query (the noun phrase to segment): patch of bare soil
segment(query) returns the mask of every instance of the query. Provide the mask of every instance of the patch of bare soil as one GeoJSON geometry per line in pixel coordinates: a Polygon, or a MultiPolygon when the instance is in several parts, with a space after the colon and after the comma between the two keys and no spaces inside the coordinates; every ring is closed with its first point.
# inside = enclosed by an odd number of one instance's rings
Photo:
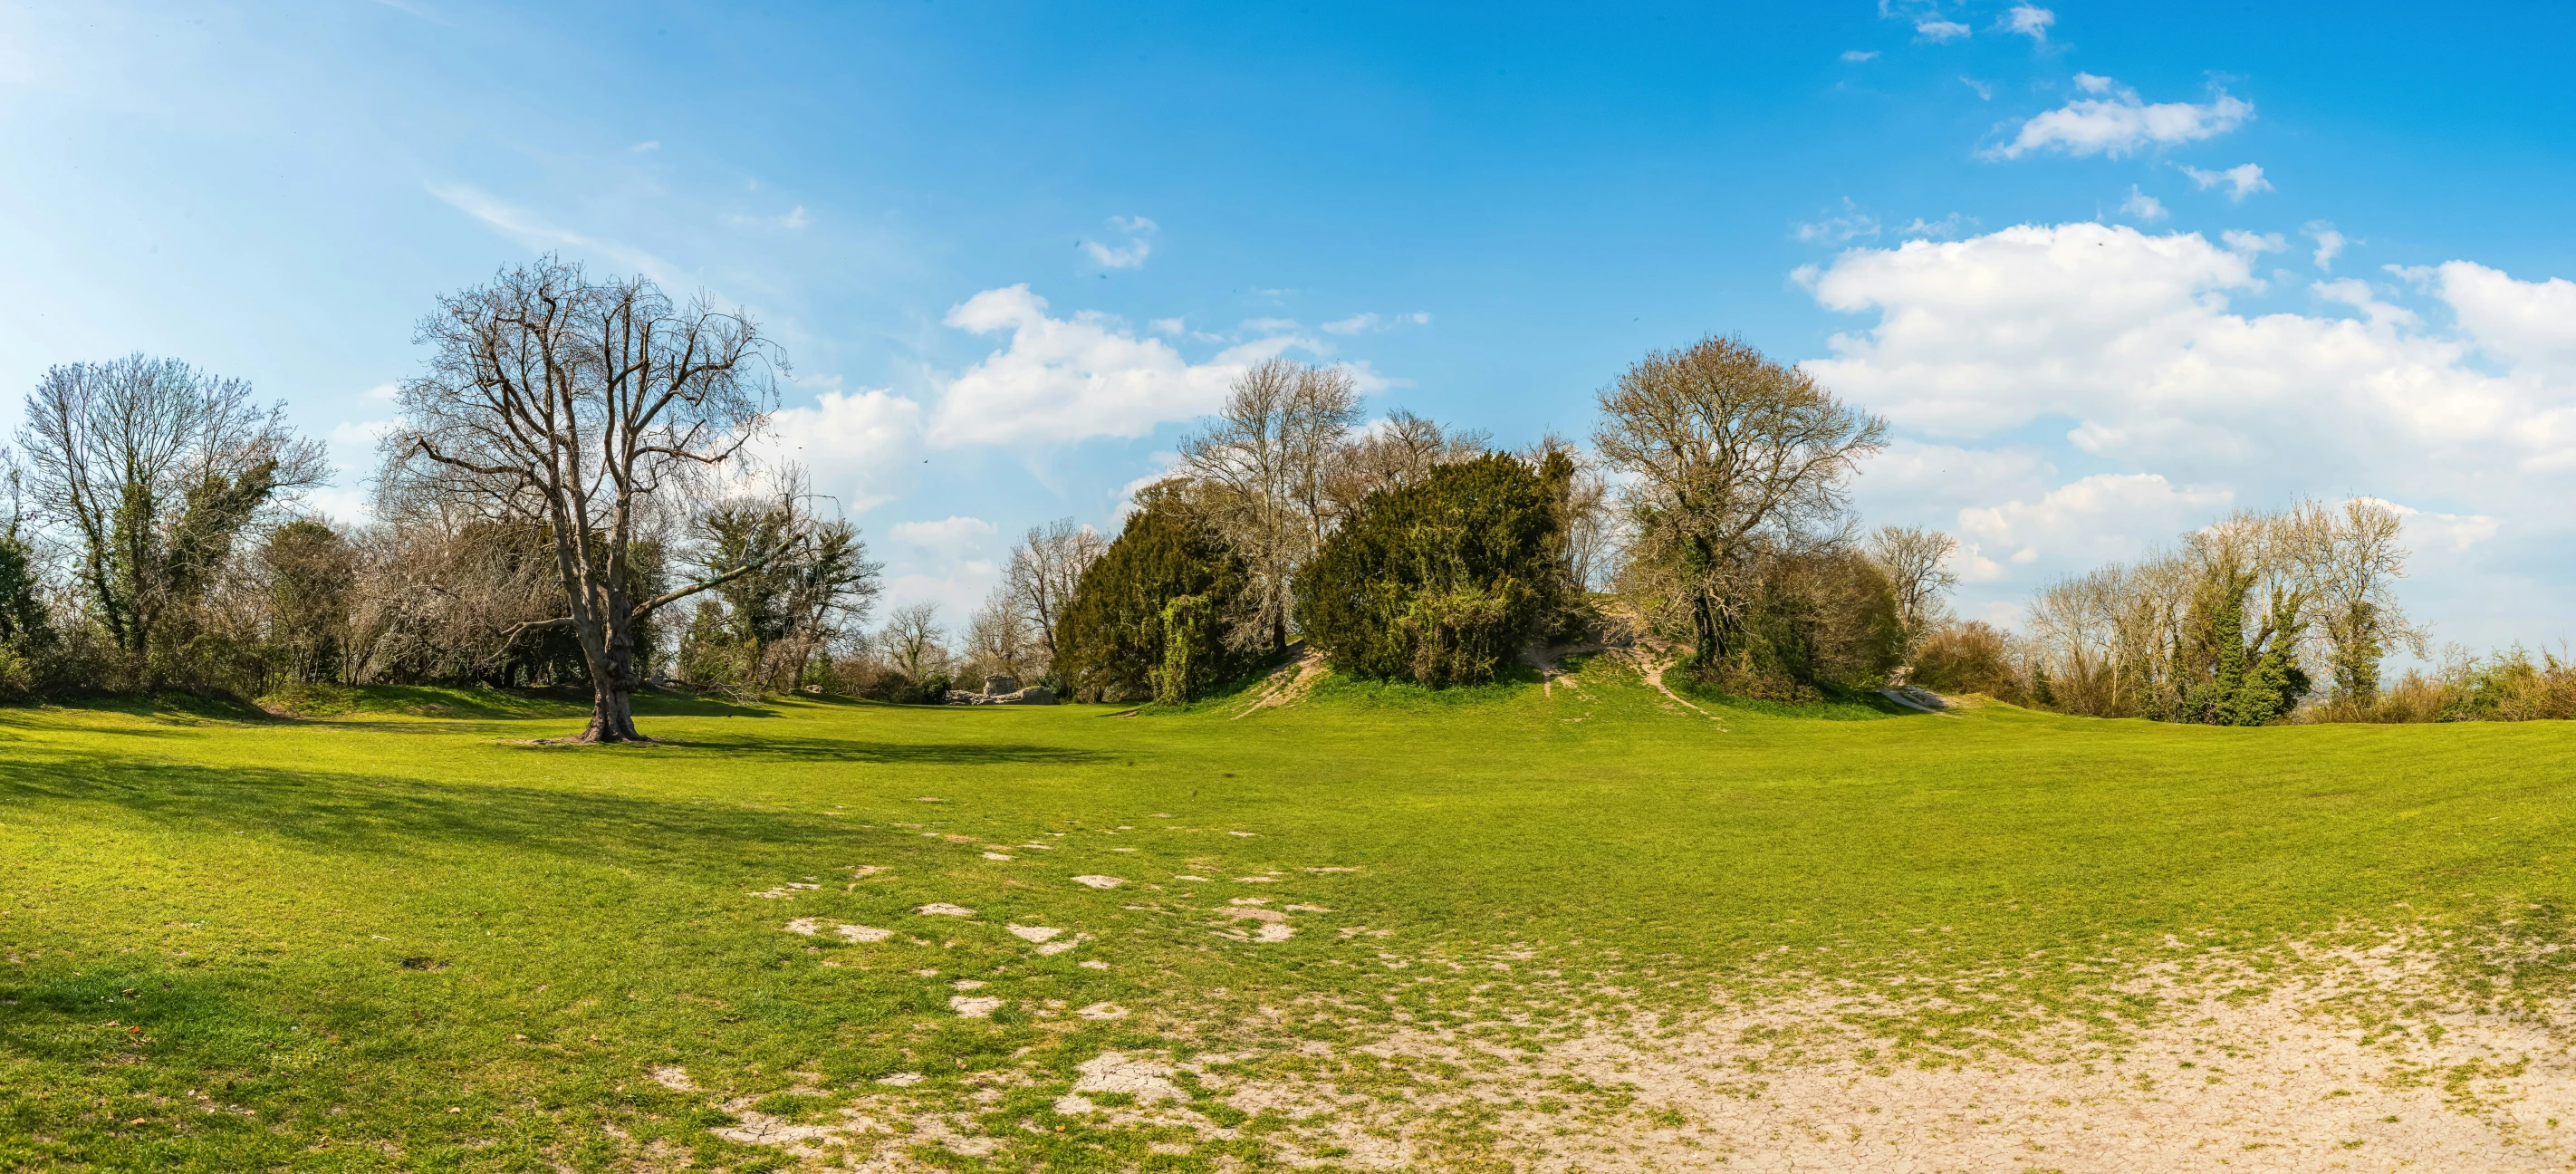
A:
{"type": "Polygon", "coordinates": [[[1642,647],[1617,650],[1622,656],[1635,666],[1646,683],[1672,702],[1715,723],[1722,732],[1726,728],[1715,715],[1675,693],[1664,681],[1664,673],[1679,660],[1642,647]]]}
{"type": "MultiPolygon", "coordinates": [[[[1105,1052],[1081,1064],[1069,1085],[1033,1069],[979,1078],[1048,1088],[1056,1110],[1104,1129],[1144,1128],[1229,1146],[1256,1136],[1222,1123],[1245,1113],[1272,1123],[1256,1135],[1281,1164],[1351,1170],[1674,1171],[2529,1171],[2576,1169],[2576,1007],[2564,998],[2508,999],[2464,987],[2421,942],[2293,950],[2253,958],[2203,955],[2138,967],[2115,991],[2129,1007],[2156,1007],[2143,1022],[2090,1016],[2014,1035],[1959,1038],[1939,1020],[1905,1018],[1942,1004],[1919,983],[1839,984],[1685,1016],[1639,1011],[1531,1050],[1467,1031],[1409,1029],[1361,1046],[1282,1040],[1227,1056],[1105,1052]]],[[[916,1169],[884,1130],[967,1157],[995,1154],[1013,1138],[981,1135],[970,1114],[918,1104],[891,1080],[862,1093],[826,1126],[784,1128],[740,1111],[737,1141],[757,1136],[802,1158],[860,1159],[866,1169],[916,1169]]],[[[1239,924],[1274,925],[1261,904],[1216,910],[1239,924]]],[[[1091,1022],[1130,1016],[1130,1008],[1102,1002],[1072,1013],[1091,1022]]],[[[690,1087],[675,1069],[652,1074],[672,1088],[690,1087]]],[[[1001,1095],[992,1085],[968,1094],[978,1104],[1001,1095]]],[[[1157,1152],[1189,1153],[1193,1146],[1156,1141],[1157,1152]]],[[[992,1011],[961,996],[959,1015],[992,1011]]]]}
{"type": "Polygon", "coordinates": [[[1304,698],[1327,671],[1323,655],[1318,651],[1308,647],[1297,660],[1272,673],[1256,690],[1253,703],[1231,716],[1238,720],[1265,708],[1292,704],[1304,698]]]}
{"type": "Polygon", "coordinates": [[[1540,1174],[1624,1170],[1895,1171],[2305,1171],[2350,1170],[2533,1171],[2576,1168],[2576,1066],[2564,1008],[2512,1011],[2452,995],[2422,959],[2383,950],[2312,958],[2304,977],[2267,988],[2243,985],[2252,974],[2145,975],[2129,988],[2176,1010],[2154,1025],[2115,1033],[2073,1024],[2007,1048],[1897,1053],[1859,1029],[1883,1005],[1851,994],[1712,1016],[1685,1025],[1643,1015],[1620,1030],[1576,1036],[1531,1059],[1429,1035],[1390,1039],[1358,1055],[1480,1072],[1481,1076],[1396,1102],[1338,1092],[1333,1079],[1245,1080],[1225,1098],[1236,1108],[1322,1122],[1309,1144],[1350,1149],[1341,1166],[1385,1170],[1449,1164],[1476,1155],[1540,1174]]]}

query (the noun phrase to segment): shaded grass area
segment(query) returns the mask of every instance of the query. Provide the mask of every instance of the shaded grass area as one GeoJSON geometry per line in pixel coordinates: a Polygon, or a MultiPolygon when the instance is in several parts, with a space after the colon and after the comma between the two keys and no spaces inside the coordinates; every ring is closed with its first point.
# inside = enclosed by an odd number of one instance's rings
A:
{"type": "MultiPolygon", "coordinates": [[[[1107,708],[916,708],[792,699],[755,707],[647,697],[638,718],[661,745],[578,749],[523,744],[577,730],[587,710],[573,701],[384,690],[305,719],[173,704],[0,711],[0,1167],[32,1169],[615,1169],[658,1146],[710,1168],[760,1169],[778,1155],[711,1136],[732,1093],[796,1120],[822,1119],[881,1075],[921,1073],[920,1095],[1043,1126],[1056,1168],[1132,1167],[1145,1142],[1051,1114],[1072,1065],[1104,1048],[1189,1047],[1304,997],[1337,1009],[1269,1029],[1333,1039],[1391,1021],[1488,1023],[1525,1009],[1540,1032],[1576,1013],[1693,1005],[1787,977],[1909,975],[2009,989],[2019,1006],[2085,1006],[2107,977],[2081,964],[2180,937],[2215,946],[2536,906],[2513,930],[2533,958],[2564,931],[2576,740],[2552,723],[2226,730],[2064,718],[2008,708],[1850,720],[1727,702],[1725,728],[1678,710],[1605,661],[1545,693],[1522,683],[1448,694],[1326,680],[1307,702],[1232,721],[1226,709],[1109,720],[1107,708]],[[1309,905],[1286,942],[1241,942],[1218,911],[1238,899],[1309,905]],[[963,1100],[973,1073],[1026,1064],[1044,1079],[994,1105],[963,1100]],[[798,916],[897,930],[878,945],[782,932],[798,916]],[[1009,924],[1088,934],[1076,950],[1040,957],[1009,924]],[[949,1010],[959,977],[1006,1003],[988,1020],[949,1010]],[[1084,1022],[1063,1011],[1107,1000],[1145,1012],[1132,1021],[1084,1022]],[[709,1093],[672,1093],[645,1074],[683,1065],[709,1093]],[[934,900],[975,909],[972,918],[914,914],[934,900]],[[1074,884],[1077,874],[1123,877],[1112,891],[1074,884]]],[[[1207,1150],[1165,1164],[1199,1170],[1227,1155],[1207,1150]]]]}

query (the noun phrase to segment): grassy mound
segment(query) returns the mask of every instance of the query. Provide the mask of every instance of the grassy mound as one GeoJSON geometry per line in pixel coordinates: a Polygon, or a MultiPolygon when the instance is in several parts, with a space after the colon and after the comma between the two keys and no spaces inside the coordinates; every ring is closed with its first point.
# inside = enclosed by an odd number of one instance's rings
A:
{"type": "MultiPolygon", "coordinates": [[[[1589,1022],[1752,997],[1790,985],[1906,979],[1955,995],[1886,1024],[1895,1055],[1942,1056],[1946,1031],[1999,1037],[2038,1017],[2149,1015],[2112,987],[2126,964],[2376,926],[2497,924],[2497,911],[2575,908],[2576,744],[2554,723],[2217,729],[2068,719],[1996,706],[1932,716],[1842,701],[1810,711],[1706,699],[1722,721],[1686,711],[1604,658],[1567,679],[1446,694],[1326,680],[1303,702],[1234,719],[1235,706],[1114,718],[1106,707],[935,709],[783,698],[757,707],[649,696],[637,708],[653,747],[530,747],[579,729],[579,700],[377,689],[288,705],[300,719],[136,706],[0,711],[0,1169],[620,1169],[690,1160],[703,1168],[772,1169],[792,1156],[773,1142],[871,1097],[901,1095],[987,1128],[975,1145],[907,1134],[868,1143],[939,1164],[1199,1169],[1274,1157],[1261,1127],[1182,1076],[1175,1094],[1234,1131],[1208,1138],[1103,1123],[1060,1100],[1105,1052],[1294,1051],[1431,1025],[1529,1049],[1589,1022]]],[[[2516,933],[2555,940],[2556,921],[2521,913],[2516,933]]]]}

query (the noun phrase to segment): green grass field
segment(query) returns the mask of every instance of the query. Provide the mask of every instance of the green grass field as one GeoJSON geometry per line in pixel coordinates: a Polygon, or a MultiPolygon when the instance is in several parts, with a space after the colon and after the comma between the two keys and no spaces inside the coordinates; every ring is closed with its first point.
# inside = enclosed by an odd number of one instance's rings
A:
{"type": "Polygon", "coordinates": [[[1056,1111],[1078,1064],[1106,1050],[1295,1057],[1430,1023],[1529,1050],[1600,1019],[1760,998],[1798,985],[1903,975],[1955,995],[1869,1026],[1897,1055],[1934,1063],[1969,1040],[2006,1048],[2021,1026],[2060,1017],[2118,1027],[2159,1013],[2107,986],[2129,964],[2424,925],[2555,942],[2576,887],[2576,735],[2559,723],[2213,729],[2061,718],[1995,706],[1939,715],[1724,705],[1686,713],[1605,662],[1579,688],[1514,685],[1447,696],[1328,682],[1305,701],[1233,720],[1227,703],[1123,717],[1100,707],[915,709],[801,699],[748,707],[648,698],[638,714],[655,747],[536,746],[579,727],[576,707],[503,695],[381,690],[304,718],[145,706],[0,710],[0,1169],[777,1169],[792,1155],[715,1136],[747,1106],[770,1120],[820,1122],[863,1097],[899,1096],[978,1119],[1000,1142],[961,1150],[898,1135],[877,1151],[956,1167],[1228,1169],[1272,1160],[1267,1121],[1187,1090],[1224,1136],[1192,1137],[1056,1111]],[[839,924],[893,930],[882,942],[843,941],[839,924]],[[1058,928],[1047,954],[1009,926],[1058,928]],[[987,1016],[960,1015],[956,998],[1001,999],[987,1016]],[[694,1092],[651,1078],[684,1067],[694,1092]]]}

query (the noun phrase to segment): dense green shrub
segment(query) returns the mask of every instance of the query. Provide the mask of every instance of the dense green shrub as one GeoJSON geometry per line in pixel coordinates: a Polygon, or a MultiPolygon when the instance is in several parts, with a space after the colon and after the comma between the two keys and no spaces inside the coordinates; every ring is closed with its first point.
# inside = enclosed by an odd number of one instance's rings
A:
{"type": "Polygon", "coordinates": [[[1814,702],[1835,689],[1875,688],[1903,661],[1905,639],[1892,584],[1875,564],[1855,550],[1833,546],[1811,551],[1759,550],[1741,577],[1735,613],[1722,618],[1721,630],[1731,634],[1729,648],[1696,674],[1702,684],[1731,695],[1790,703],[1814,702]]]}
{"type": "Polygon", "coordinates": [[[1489,682],[1532,638],[1559,595],[1553,496],[1540,476],[1518,458],[1494,454],[1439,467],[1418,483],[1372,492],[1323,546],[1296,582],[1303,629],[1337,671],[1364,678],[1409,680],[1434,687],[1489,682]]]}
{"type": "Polygon", "coordinates": [[[2006,634],[1983,621],[1967,621],[1946,626],[1927,637],[1914,656],[1914,670],[1910,683],[1944,694],[1981,694],[2020,705],[2030,698],[2014,666],[2006,634]]]}
{"type": "Polygon", "coordinates": [[[1183,492],[1160,487],[1140,496],[1141,508],[1129,518],[1123,532],[1081,577],[1064,623],[1057,670],[1078,699],[1120,702],[1155,698],[1172,702],[1187,701],[1252,666],[1252,656],[1226,647],[1221,619],[1229,614],[1247,579],[1242,561],[1218,542],[1183,492]]]}

